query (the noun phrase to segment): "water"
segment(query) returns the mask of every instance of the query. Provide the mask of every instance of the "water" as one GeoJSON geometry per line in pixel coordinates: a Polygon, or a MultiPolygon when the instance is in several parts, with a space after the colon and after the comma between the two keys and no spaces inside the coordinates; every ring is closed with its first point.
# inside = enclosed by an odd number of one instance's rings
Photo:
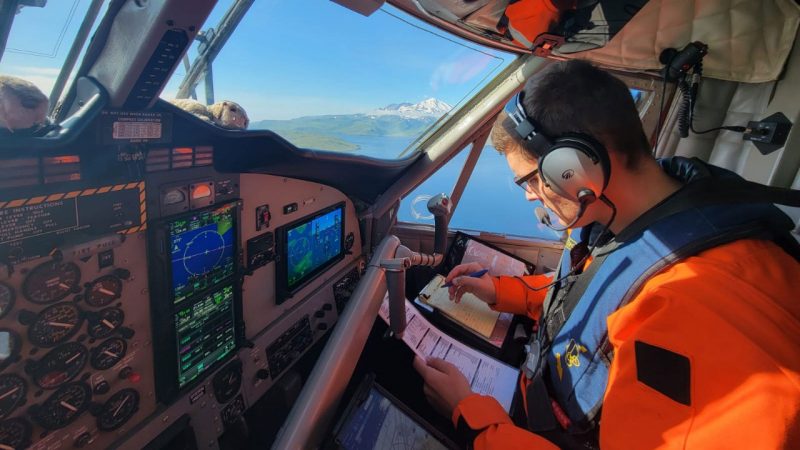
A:
{"type": "MultiPolygon", "coordinates": [[[[507,165],[504,157],[488,144],[483,151],[457,208],[450,222],[451,229],[475,230],[552,240],[559,239],[560,234],[538,223],[533,211],[541,203],[527,201],[523,190],[513,182],[513,175],[507,165]]],[[[443,192],[450,195],[466,159],[467,152],[461,152],[410,194],[401,201],[398,220],[405,222],[433,224],[433,220],[427,211],[426,202],[429,197],[443,192]]],[[[359,145],[361,149],[356,154],[386,159],[394,159],[413,141],[414,137],[386,137],[338,135],[343,139],[359,145]]]]}

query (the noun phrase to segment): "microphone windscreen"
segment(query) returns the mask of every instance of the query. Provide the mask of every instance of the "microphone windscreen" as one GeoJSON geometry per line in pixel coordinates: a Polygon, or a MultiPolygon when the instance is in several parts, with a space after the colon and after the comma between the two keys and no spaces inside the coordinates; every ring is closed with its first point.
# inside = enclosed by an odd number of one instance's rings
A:
{"type": "Polygon", "coordinates": [[[538,220],[543,224],[548,225],[550,224],[550,220],[549,215],[545,208],[540,207],[536,207],[538,208],[535,208],[535,214],[538,220]]]}

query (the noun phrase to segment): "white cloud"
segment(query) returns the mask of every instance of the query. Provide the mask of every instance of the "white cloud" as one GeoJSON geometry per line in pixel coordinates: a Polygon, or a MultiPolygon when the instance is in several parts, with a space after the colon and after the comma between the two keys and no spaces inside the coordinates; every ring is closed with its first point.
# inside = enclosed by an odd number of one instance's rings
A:
{"type": "Polygon", "coordinates": [[[457,57],[442,63],[437,67],[431,77],[430,84],[434,92],[444,85],[462,84],[470,81],[482,73],[487,67],[493,58],[485,54],[479,53],[471,53],[466,55],[462,54],[457,57]]]}

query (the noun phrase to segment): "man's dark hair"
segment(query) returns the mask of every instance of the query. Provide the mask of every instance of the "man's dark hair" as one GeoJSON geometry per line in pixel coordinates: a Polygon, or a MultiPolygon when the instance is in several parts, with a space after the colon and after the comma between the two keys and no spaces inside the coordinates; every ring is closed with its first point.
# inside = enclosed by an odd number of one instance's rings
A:
{"type": "Polygon", "coordinates": [[[636,106],[628,88],[622,81],[609,73],[581,60],[553,63],[530,79],[525,86],[524,106],[526,113],[540,125],[545,133],[553,138],[569,133],[581,133],[586,134],[601,142],[609,151],[624,155],[628,168],[635,167],[639,159],[650,154],[650,145],[643,129],[636,106]]]}

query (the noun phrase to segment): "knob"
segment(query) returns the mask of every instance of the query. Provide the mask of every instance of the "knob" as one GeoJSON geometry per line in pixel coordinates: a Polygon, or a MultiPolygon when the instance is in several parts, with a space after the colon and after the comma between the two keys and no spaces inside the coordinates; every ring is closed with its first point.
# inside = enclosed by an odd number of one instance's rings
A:
{"type": "Polygon", "coordinates": [[[318,318],[322,318],[325,316],[325,312],[322,310],[317,310],[314,314],[315,317],[318,318]]]}
{"type": "Polygon", "coordinates": [[[265,380],[269,378],[270,375],[268,370],[263,368],[256,371],[256,377],[261,380],[265,380]]]}
{"type": "Polygon", "coordinates": [[[325,323],[321,323],[317,325],[317,329],[321,331],[324,331],[328,329],[328,325],[325,323]]]}
{"type": "Polygon", "coordinates": [[[94,386],[94,393],[98,395],[103,395],[109,392],[110,388],[110,387],[109,383],[105,381],[102,381],[94,386]]]}

